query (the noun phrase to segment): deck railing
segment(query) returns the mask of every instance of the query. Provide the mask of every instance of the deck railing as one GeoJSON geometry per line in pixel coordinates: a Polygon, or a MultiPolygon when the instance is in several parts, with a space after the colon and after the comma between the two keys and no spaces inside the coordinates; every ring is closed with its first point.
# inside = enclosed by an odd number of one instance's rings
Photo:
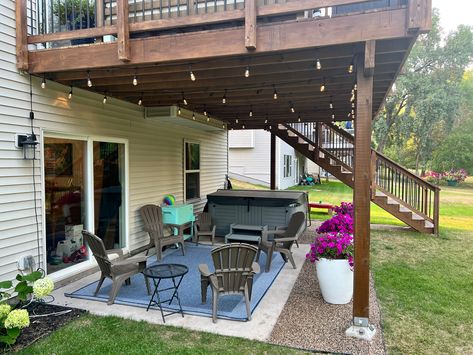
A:
{"type": "Polygon", "coordinates": [[[126,21],[130,26],[130,32],[138,32],[180,27],[188,27],[225,22],[246,22],[252,14],[245,13],[245,7],[256,7],[258,17],[277,17],[286,16],[290,19],[305,17],[310,18],[324,18],[340,16],[374,10],[398,8],[404,6],[407,0],[261,0],[109,0],[17,0],[27,8],[27,34],[31,37],[27,43],[40,43],[41,47],[45,46],[49,47],[87,43],[93,43],[100,40],[103,35],[118,35],[119,11],[122,2],[127,8],[126,15],[126,21]],[[77,41],[86,37],[88,41],[77,41]],[[178,19],[188,17],[184,22],[178,19]],[[159,20],[172,20],[163,22],[159,20]],[[73,42],[60,42],[67,40],[73,42]]]}
{"type": "MultiPolygon", "coordinates": [[[[372,178],[372,193],[374,198],[377,190],[395,200],[434,225],[434,233],[438,233],[439,213],[439,187],[426,181],[380,153],[372,150],[371,162],[372,178]]],[[[309,144],[313,144],[316,148],[316,152],[319,151],[349,171],[354,171],[354,137],[343,129],[332,124],[326,123],[313,123],[305,123],[287,124],[294,130],[306,138],[309,144]]]]}

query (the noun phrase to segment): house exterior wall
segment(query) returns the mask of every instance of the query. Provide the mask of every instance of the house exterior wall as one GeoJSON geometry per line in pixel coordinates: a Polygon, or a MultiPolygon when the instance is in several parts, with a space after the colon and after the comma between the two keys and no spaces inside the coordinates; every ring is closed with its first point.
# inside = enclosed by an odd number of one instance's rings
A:
{"type": "MultiPolygon", "coordinates": [[[[178,202],[183,202],[183,143],[185,139],[200,143],[200,189],[201,199],[194,204],[195,210],[203,209],[206,195],[224,186],[224,177],[227,172],[227,135],[225,131],[208,131],[168,124],[146,119],[141,107],[110,98],[105,106],[102,102],[103,96],[75,89],[72,100],[68,100],[69,87],[48,81],[45,90],[40,87],[41,80],[33,77],[33,110],[35,114],[34,129],[38,139],[42,143],[44,133],[53,133],[94,137],[106,137],[125,141],[128,153],[128,241],[127,250],[134,250],[147,244],[150,238],[144,232],[138,209],[146,203],[161,203],[164,195],[171,193],[175,195],[178,202]]],[[[22,150],[15,148],[15,134],[26,134],[31,132],[29,114],[30,109],[29,94],[29,76],[20,74],[16,68],[15,27],[15,1],[5,0],[0,5],[0,280],[12,277],[18,272],[16,263],[21,256],[30,254],[37,256],[36,220],[34,211],[35,203],[38,216],[40,252],[42,261],[40,266],[46,269],[44,262],[44,200],[44,186],[41,166],[42,150],[38,148],[34,172],[36,194],[34,196],[33,175],[33,162],[22,159],[22,150]]]]}
{"type": "MultiPolygon", "coordinates": [[[[229,171],[230,175],[238,179],[254,183],[258,183],[269,187],[270,183],[270,133],[263,130],[235,130],[229,132],[229,171]]],[[[278,189],[285,189],[298,183],[298,178],[300,169],[303,164],[301,159],[290,145],[277,138],[276,141],[276,185],[278,189]],[[292,163],[292,172],[290,176],[284,177],[284,155],[290,155],[292,163]],[[297,166],[300,168],[296,170],[296,160],[298,161],[297,166]]]]}

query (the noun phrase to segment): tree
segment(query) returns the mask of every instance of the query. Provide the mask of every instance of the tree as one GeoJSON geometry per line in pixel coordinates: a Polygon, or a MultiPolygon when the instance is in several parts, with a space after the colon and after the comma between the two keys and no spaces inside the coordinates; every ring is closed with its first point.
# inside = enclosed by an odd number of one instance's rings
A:
{"type": "Polygon", "coordinates": [[[405,149],[407,142],[411,141],[415,149],[414,167],[418,170],[421,166],[423,170],[432,157],[432,153],[450,133],[453,127],[459,111],[461,99],[461,84],[464,71],[473,58],[473,32],[470,27],[461,25],[452,33],[443,39],[439,23],[438,13],[434,11],[432,30],[428,34],[419,36],[418,40],[413,48],[404,68],[398,78],[392,91],[388,97],[384,108],[376,118],[374,126],[377,145],[377,150],[382,151],[389,145],[389,151],[405,149]]]}

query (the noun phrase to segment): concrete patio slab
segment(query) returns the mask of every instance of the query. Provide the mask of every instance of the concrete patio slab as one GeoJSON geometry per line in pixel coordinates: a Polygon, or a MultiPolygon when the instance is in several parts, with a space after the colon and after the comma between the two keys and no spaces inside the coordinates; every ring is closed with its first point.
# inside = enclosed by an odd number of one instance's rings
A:
{"type": "MultiPolygon", "coordinates": [[[[300,248],[294,247],[293,252],[297,268],[293,269],[290,263],[286,264],[252,315],[252,320],[247,322],[219,319],[214,325],[210,317],[190,315],[185,314],[183,319],[179,313],[166,318],[166,324],[200,331],[205,331],[228,336],[235,336],[263,341],[268,341],[272,331],[298,277],[305,260],[305,255],[307,251],[307,245],[301,245],[300,248]]],[[[115,304],[108,307],[106,303],[67,297],[63,294],[72,292],[95,281],[100,277],[98,272],[57,289],[52,293],[55,299],[54,304],[84,309],[93,314],[105,316],[111,315],[136,320],[159,324],[163,324],[159,310],[148,310],[142,308],[115,304]]]]}

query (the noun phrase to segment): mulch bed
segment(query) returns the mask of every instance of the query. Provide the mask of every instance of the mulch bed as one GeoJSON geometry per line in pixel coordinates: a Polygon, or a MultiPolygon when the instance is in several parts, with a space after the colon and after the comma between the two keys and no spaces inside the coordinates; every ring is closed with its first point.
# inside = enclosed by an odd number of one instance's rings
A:
{"type": "Polygon", "coordinates": [[[0,353],[6,353],[18,351],[29,346],[40,339],[45,337],[64,325],[86,313],[86,311],[80,309],[65,307],[44,303],[33,303],[27,308],[30,314],[31,315],[41,315],[55,313],[70,310],[68,313],[56,315],[50,315],[43,317],[32,318],[29,327],[23,329],[14,346],[9,348],[0,348],[0,353]]]}

